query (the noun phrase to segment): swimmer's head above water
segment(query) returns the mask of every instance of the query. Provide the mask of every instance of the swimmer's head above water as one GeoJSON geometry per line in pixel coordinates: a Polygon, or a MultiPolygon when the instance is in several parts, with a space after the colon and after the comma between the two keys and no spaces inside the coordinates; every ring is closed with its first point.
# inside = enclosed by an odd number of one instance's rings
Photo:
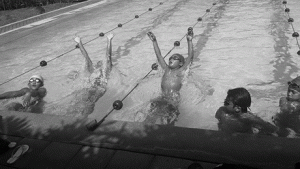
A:
{"type": "Polygon", "coordinates": [[[248,108],[250,108],[251,104],[251,97],[249,92],[244,88],[234,88],[236,89],[232,89],[228,90],[227,95],[227,96],[224,102],[224,106],[226,106],[228,110],[234,112],[239,113],[243,112],[243,113],[247,112],[248,108]]]}
{"type": "Polygon", "coordinates": [[[180,54],[176,53],[177,54],[173,54],[169,59],[169,67],[172,69],[174,69],[182,67],[184,65],[185,61],[184,57],[180,54]]]}
{"type": "Polygon", "coordinates": [[[34,75],[30,77],[28,84],[29,88],[36,90],[37,89],[43,86],[44,86],[44,80],[42,76],[40,75],[34,75]]]}

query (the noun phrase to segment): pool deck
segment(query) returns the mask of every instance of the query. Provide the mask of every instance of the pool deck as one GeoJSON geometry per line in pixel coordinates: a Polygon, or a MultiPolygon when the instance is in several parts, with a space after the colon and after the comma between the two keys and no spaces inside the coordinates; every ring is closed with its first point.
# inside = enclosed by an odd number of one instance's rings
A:
{"type": "Polygon", "coordinates": [[[98,0],[89,0],[78,3],[74,3],[74,5],[71,5],[57,10],[48,12],[43,14],[38,15],[22,20],[12,23],[6,25],[0,26],[0,35],[4,33],[21,27],[38,21],[51,17],[56,16],[70,11],[95,3],[100,1],[98,0]]]}
{"type": "Polygon", "coordinates": [[[300,147],[298,139],[279,138],[270,136],[240,134],[228,135],[218,131],[155,125],[118,121],[106,121],[95,130],[91,131],[87,130],[86,125],[94,119],[89,119],[28,113],[2,111],[0,114],[3,118],[3,126],[5,134],[10,141],[15,141],[19,145],[26,144],[30,146],[29,151],[12,165],[6,163],[11,154],[12,149],[0,156],[0,167],[6,168],[98,168],[186,168],[195,161],[199,162],[206,169],[211,169],[219,163],[241,164],[251,166],[257,168],[263,168],[292,169],[295,163],[299,161],[300,157],[300,147]]]}
{"type": "MultiPolygon", "coordinates": [[[[17,142],[20,145],[25,144],[30,146],[30,150],[15,163],[11,165],[5,163],[11,155],[11,150],[0,156],[0,164],[1,168],[65,168],[146,168],[185,168],[193,162],[192,157],[180,158],[185,153],[185,149],[181,151],[168,149],[162,149],[163,145],[156,147],[156,145],[150,144],[158,141],[162,144],[167,143],[162,141],[166,139],[167,135],[160,134],[155,132],[151,134],[151,130],[155,130],[159,131],[159,126],[147,126],[137,123],[133,123],[110,121],[105,123],[98,129],[92,132],[87,130],[84,125],[87,120],[64,117],[42,115],[30,114],[28,112],[27,117],[17,115],[17,112],[12,112],[6,113],[2,112],[1,114],[8,129],[7,135],[9,140],[17,142]],[[156,133],[157,137],[152,139],[144,139],[151,137],[146,134],[153,135],[152,134],[156,133]],[[122,128],[123,130],[119,130],[116,128],[122,128]],[[136,137],[131,137],[132,133],[136,137]],[[146,127],[149,132],[144,130],[146,127]],[[57,124],[55,127],[51,124],[57,124]]],[[[201,163],[206,168],[212,168],[217,164],[201,163]]],[[[172,144],[182,143],[177,141],[172,144]]]]}

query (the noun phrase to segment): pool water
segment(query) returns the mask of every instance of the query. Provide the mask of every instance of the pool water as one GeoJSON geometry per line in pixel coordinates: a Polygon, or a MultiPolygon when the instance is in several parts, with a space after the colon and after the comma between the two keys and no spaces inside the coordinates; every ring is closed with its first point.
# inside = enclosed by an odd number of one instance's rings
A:
{"type": "MultiPolygon", "coordinates": [[[[106,119],[126,121],[134,121],[136,111],[140,109],[150,100],[160,95],[160,82],[163,73],[160,68],[143,78],[151,69],[151,65],[157,61],[152,44],[146,34],[149,30],[156,35],[163,57],[173,48],[174,41],[181,40],[181,45],[173,50],[166,56],[166,60],[174,53],[180,53],[187,57],[187,43],[184,36],[189,26],[194,26],[194,60],[184,81],[181,91],[181,102],[179,106],[180,116],[174,126],[217,130],[217,121],[214,116],[217,109],[222,106],[228,89],[239,87],[244,87],[250,91],[252,98],[251,111],[267,121],[271,122],[271,118],[278,110],[279,98],[286,95],[288,81],[300,74],[299,70],[300,58],[296,53],[299,49],[295,38],[292,37],[292,27],[287,21],[288,16],[284,11],[284,7],[279,0],[260,1],[256,0],[233,0],[217,3],[208,14],[203,17],[203,22],[197,23],[197,18],[203,16],[206,10],[212,6],[213,0],[176,0],[168,1],[137,19],[112,31],[115,35],[113,42],[113,59],[114,69],[105,94],[97,102],[93,111],[88,117],[99,120],[107,114],[112,108],[112,103],[116,100],[121,100],[130,92],[123,102],[123,108],[112,112],[106,119]],[[136,84],[140,84],[132,91],[136,84]]],[[[87,12],[83,11],[54,25],[50,23],[39,27],[29,34],[14,41],[0,46],[1,58],[0,66],[1,70],[0,75],[2,81],[12,78],[38,65],[41,60],[50,60],[75,47],[74,35],[82,37],[83,42],[87,42],[98,36],[99,32],[112,30],[119,23],[123,23],[136,15],[147,11],[149,7],[157,6],[160,1],[154,0],[142,2],[137,0],[131,1],[111,1],[105,6],[94,7],[87,12]]],[[[36,69],[10,82],[0,86],[0,93],[20,89],[27,85],[28,78],[33,74],[41,74],[45,79],[45,86],[48,91],[44,113],[59,115],[69,115],[58,111],[53,111],[53,107],[58,105],[62,108],[72,100],[72,92],[83,88],[86,83],[87,79],[81,77],[84,61],[79,49],[75,49],[52,61],[45,67],[36,69]]],[[[102,59],[105,55],[106,41],[105,37],[100,37],[84,45],[94,63],[102,59]]],[[[290,16],[295,18],[294,26],[296,31],[300,29],[299,12],[300,3],[295,0],[289,0],[287,6],[291,9],[290,16]]],[[[7,104],[8,100],[0,103],[7,104]]]]}

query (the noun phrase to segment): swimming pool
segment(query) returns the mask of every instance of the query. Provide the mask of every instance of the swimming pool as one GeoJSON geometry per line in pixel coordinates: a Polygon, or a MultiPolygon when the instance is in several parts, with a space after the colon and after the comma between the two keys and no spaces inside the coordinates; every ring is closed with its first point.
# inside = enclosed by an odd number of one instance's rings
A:
{"type": "MultiPolygon", "coordinates": [[[[232,0],[227,3],[219,3],[211,9],[207,16],[203,17],[203,23],[199,22],[194,28],[194,42],[195,58],[188,77],[185,82],[181,91],[181,97],[182,101],[179,107],[180,115],[175,126],[217,130],[217,121],[214,117],[216,111],[223,103],[228,89],[238,87],[245,87],[250,91],[252,98],[251,111],[265,120],[271,122],[271,118],[278,110],[279,98],[286,95],[287,81],[297,76],[300,61],[297,54],[298,49],[296,41],[291,35],[292,31],[280,0],[271,0],[263,2],[254,0],[239,1],[232,0]]],[[[133,121],[133,114],[142,104],[159,95],[160,91],[160,80],[162,75],[161,71],[154,71],[146,78],[140,81],[151,69],[151,66],[156,60],[152,45],[146,34],[149,30],[154,32],[156,36],[163,55],[167,54],[173,47],[175,41],[179,40],[185,35],[187,28],[194,25],[197,21],[215,1],[178,0],[174,1],[168,1],[122,27],[111,31],[116,35],[113,41],[113,62],[118,76],[114,75],[107,91],[97,102],[93,113],[88,116],[100,120],[112,107],[112,103],[116,100],[121,100],[139,81],[139,85],[124,101],[124,107],[120,110],[116,110],[107,118],[124,121],[133,121]]],[[[76,35],[82,37],[83,42],[87,42],[97,37],[99,33],[108,31],[138,14],[142,14],[150,8],[158,5],[160,1],[153,0],[144,2],[134,0],[118,2],[113,0],[103,6],[92,8],[88,12],[82,11],[67,17],[59,21],[54,21],[34,28],[32,32],[28,30],[22,32],[19,39],[1,46],[1,73],[2,81],[12,78],[38,65],[41,60],[50,60],[75,47],[73,39],[76,35]]],[[[70,95],[73,91],[82,88],[81,80],[68,78],[71,72],[75,71],[79,72],[83,66],[83,59],[78,49],[74,50],[49,63],[46,67],[37,69],[6,84],[0,86],[0,92],[19,89],[26,86],[29,75],[39,73],[44,77],[48,94],[45,100],[47,104],[45,112],[57,115],[63,115],[59,112],[49,111],[58,104],[65,105],[60,101],[70,95]]],[[[105,55],[106,39],[100,37],[85,46],[94,63],[105,55]]],[[[299,18],[300,13],[296,11],[300,5],[296,0],[290,0],[288,4],[291,17],[299,18]]],[[[187,44],[184,37],[180,46],[175,48],[171,53],[180,53],[187,57],[187,44]]],[[[300,24],[295,18],[294,27],[299,30],[300,24]]]]}

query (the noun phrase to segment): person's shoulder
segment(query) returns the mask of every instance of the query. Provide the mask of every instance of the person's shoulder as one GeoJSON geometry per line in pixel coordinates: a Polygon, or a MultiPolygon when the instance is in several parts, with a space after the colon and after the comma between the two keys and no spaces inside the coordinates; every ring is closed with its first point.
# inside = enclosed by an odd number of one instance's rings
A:
{"type": "Polygon", "coordinates": [[[286,97],[281,97],[280,100],[280,102],[287,102],[288,101],[286,97]]]}
{"type": "Polygon", "coordinates": [[[42,98],[43,97],[45,96],[47,92],[46,88],[42,87],[38,89],[39,94],[42,98]]]}
{"type": "Polygon", "coordinates": [[[224,106],[223,106],[219,107],[220,108],[216,111],[226,111],[226,107],[224,106]]]}
{"type": "Polygon", "coordinates": [[[40,92],[46,92],[47,90],[45,89],[47,88],[41,87],[37,90],[40,92]]]}
{"type": "Polygon", "coordinates": [[[219,108],[216,112],[215,117],[219,119],[220,119],[222,115],[226,114],[227,111],[225,106],[223,106],[219,108]]]}

